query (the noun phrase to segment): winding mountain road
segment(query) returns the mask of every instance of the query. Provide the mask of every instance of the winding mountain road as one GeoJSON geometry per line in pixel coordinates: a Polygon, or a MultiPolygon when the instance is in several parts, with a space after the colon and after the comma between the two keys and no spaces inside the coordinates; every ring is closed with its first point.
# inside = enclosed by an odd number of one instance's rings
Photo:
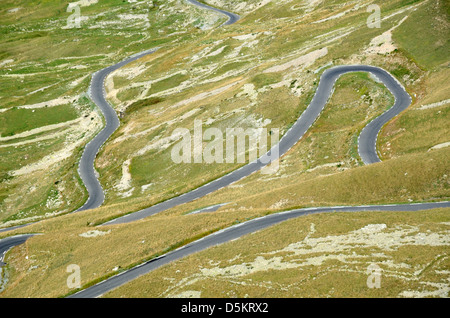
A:
{"type": "MultiPolygon", "coordinates": [[[[377,67],[362,65],[346,65],[329,68],[322,75],[314,97],[307,108],[281,139],[279,143],[261,158],[199,188],[161,203],[103,224],[108,225],[132,222],[204,196],[233,183],[260,170],[267,165],[267,156],[274,160],[282,156],[300,140],[318,117],[330,98],[335,82],[341,75],[351,72],[368,72],[374,75],[388,88],[395,98],[395,103],[391,108],[368,124],[362,131],[358,140],[358,150],[361,158],[365,164],[380,162],[376,148],[377,135],[383,126],[411,104],[411,98],[399,82],[385,70],[377,67]]],[[[70,296],[69,298],[98,297],[136,278],[170,262],[203,250],[209,247],[227,242],[287,220],[308,214],[332,212],[381,211],[416,211],[450,206],[450,202],[444,202],[386,205],[323,207],[297,209],[258,218],[221,230],[164,255],[135,267],[70,296]]],[[[157,50],[152,49],[133,56],[119,63],[101,70],[93,75],[90,87],[90,97],[103,113],[106,125],[94,139],[86,146],[79,164],[79,173],[89,193],[88,201],[75,212],[91,209],[101,206],[104,200],[104,192],[98,180],[94,166],[95,157],[103,145],[119,126],[119,120],[115,111],[105,99],[104,81],[110,73],[157,50]]],[[[8,237],[0,241],[0,266],[2,266],[4,254],[12,247],[23,243],[35,234],[8,237]]],[[[238,15],[214,8],[194,0],[185,0],[194,5],[219,12],[227,16],[229,20],[222,25],[231,25],[240,19],[238,15]]]]}
{"type": "MultiPolygon", "coordinates": [[[[98,179],[94,165],[95,159],[100,149],[113,133],[116,131],[120,124],[120,122],[116,112],[107,101],[104,87],[104,83],[107,76],[116,70],[147,55],[154,53],[158,49],[156,48],[135,55],[127,59],[116,64],[101,70],[93,75],[89,90],[89,94],[93,102],[98,106],[102,113],[106,122],[105,126],[95,138],[87,144],[81,157],[78,172],[90,196],[83,206],[74,212],[82,211],[99,207],[103,204],[105,198],[103,189],[98,179]]],[[[218,12],[228,17],[228,20],[222,25],[229,25],[235,23],[240,19],[239,15],[215,8],[194,0],[185,0],[196,6],[206,9],[218,12]]]]}
{"type": "Polygon", "coordinates": [[[311,214],[330,212],[349,212],[372,211],[415,211],[424,210],[442,207],[450,207],[450,202],[440,202],[438,203],[428,203],[397,205],[380,205],[345,207],[327,207],[298,209],[269,215],[238,224],[212,234],[159,257],[151,260],[119,274],[88,288],[69,296],[71,298],[92,298],[99,297],[108,292],[133,280],[158,268],[169,263],[201,251],[213,246],[225,243],[239,238],[243,236],[266,228],[287,220],[306,215],[311,214]]]}
{"type": "Polygon", "coordinates": [[[5,238],[1,240],[0,241],[0,267],[5,265],[4,261],[4,257],[7,251],[13,247],[24,243],[31,237],[35,235],[33,234],[26,234],[24,235],[18,235],[5,238]]]}
{"type": "Polygon", "coordinates": [[[238,15],[224,10],[209,6],[205,4],[195,0],[185,0],[188,2],[196,6],[213,11],[220,13],[228,17],[228,20],[223,24],[221,25],[229,25],[233,24],[239,20],[240,18],[240,16],[238,15]]]}
{"type": "MultiPolygon", "coordinates": [[[[274,160],[283,155],[301,139],[318,117],[329,99],[336,81],[341,75],[351,72],[369,72],[375,76],[388,88],[395,98],[395,103],[390,109],[369,123],[362,131],[358,140],[358,147],[361,158],[365,164],[380,162],[376,148],[377,137],[383,125],[408,107],[411,103],[411,98],[399,82],[385,70],[376,67],[363,65],[348,65],[344,66],[337,66],[326,70],[322,75],[314,97],[310,104],[300,117],[274,148],[257,160],[218,179],[187,193],[142,210],[108,222],[102,225],[108,225],[132,222],[155,214],[165,210],[194,200],[231,184],[261,169],[267,165],[267,160],[260,160],[267,155],[274,160]],[[278,153],[278,157],[271,156],[278,153]]],[[[135,267],[129,270],[70,296],[71,298],[98,297],[159,267],[181,258],[203,250],[209,247],[231,241],[245,235],[293,218],[309,214],[329,212],[382,211],[413,211],[444,207],[450,207],[450,202],[411,204],[403,205],[380,205],[345,207],[331,207],[298,209],[262,217],[219,231],[164,255],[135,267]]],[[[187,0],[196,5],[205,6],[196,1],[187,0]]],[[[229,24],[235,23],[234,18],[230,17],[229,24]]]]}
{"type": "Polygon", "coordinates": [[[335,82],[342,75],[351,72],[370,72],[375,76],[388,88],[395,98],[395,103],[390,109],[372,121],[363,129],[358,140],[358,147],[361,158],[365,164],[369,164],[381,161],[377,155],[376,144],[377,136],[383,125],[406,108],[411,104],[411,98],[399,82],[389,73],[381,68],[364,65],[343,65],[327,69],[322,75],[315,94],[310,104],[289,130],[284,135],[279,142],[267,153],[256,160],[224,176],[191,191],[147,208],[104,223],[103,225],[123,224],[139,220],[182,204],[187,203],[212,193],[256,172],[270,164],[269,157],[273,161],[279,158],[289,151],[304,135],[317,119],[327,103],[332,93],[335,82]]]}
{"type": "Polygon", "coordinates": [[[95,73],[92,78],[89,90],[89,94],[93,102],[98,106],[102,113],[106,123],[104,128],[87,144],[81,157],[78,172],[89,194],[89,197],[85,204],[74,212],[97,208],[102,205],[105,197],[103,189],[97,177],[97,173],[94,167],[95,159],[100,149],[109,137],[116,131],[120,124],[120,122],[116,112],[106,100],[106,95],[104,87],[104,83],[107,76],[114,71],[122,67],[147,55],[154,53],[158,49],[156,48],[135,55],[125,60],[114,65],[101,70],[95,73]]]}

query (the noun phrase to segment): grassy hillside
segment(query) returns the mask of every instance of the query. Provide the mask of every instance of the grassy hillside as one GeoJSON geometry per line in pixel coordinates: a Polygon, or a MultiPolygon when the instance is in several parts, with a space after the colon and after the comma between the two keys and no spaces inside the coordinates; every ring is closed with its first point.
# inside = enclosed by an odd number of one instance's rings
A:
{"type": "MultiPolygon", "coordinates": [[[[82,28],[64,29],[69,14],[59,1],[36,2],[7,0],[0,10],[0,98],[0,161],[0,217],[4,226],[74,211],[88,197],[77,175],[77,163],[83,147],[103,124],[100,116],[86,94],[92,73],[137,52],[156,47],[158,51],[111,74],[104,83],[108,100],[121,117],[121,126],[99,153],[95,164],[106,193],[105,204],[99,209],[55,217],[5,235],[33,232],[43,233],[7,254],[9,282],[0,297],[57,297],[68,293],[66,266],[77,263],[81,268],[84,287],[217,230],[265,214],[306,206],[378,204],[449,200],[448,57],[448,5],[442,1],[297,1],[205,1],[241,14],[242,20],[232,26],[213,28],[226,20],[222,16],[193,7],[181,0],[128,2],[108,0],[81,7],[82,28]],[[94,227],[106,220],[138,210],[187,191],[238,168],[241,164],[175,164],[169,155],[177,140],[171,136],[176,128],[194,129],[194,120],[202,120],[206,127],[279,128],[282,135],[306,108],[315,91],[322,71],[331,66],[357,63],[379,66],[391,72],[413,97],[413,105],[384,127],[376,144],[383,162],[364,167],[357,152],[357,136],[366,124],[393,104],[393,95],[376,79],[362,72],[340,77],[328,105],[303,139],[280,160],[280,169],[274,174],[264,175],[257,173],[215,193],[138,222],[120,226],[94,227]],[[381,5],[381,28],[367,28],[367,5],[374,3],[381,5]],[[199,208],[226,203],[214,213],[187,214],[199,208]]],[[[291,221],[262,232],[164,268],[114,292],[108,296],[296,297],[301,296],[362,297],[445,296],[443,272],[448,268],[448,208],[437,211],[398,214],[388,213],[323,214],[291,221]],[[306,237],[348,248],[344,256],[318,249],[301,259],[292,256],[306,237]],[[388,225],[366,239],[402,238],[397,245],[380,248],[371,240],[356,248],[361,229],[372,223],[388,225]],[[365,269],[373,261],[387,271],[380,290],[367,289],[365,269]],[[421,236],[435,240],[420,243],[421,236]],[[324,263],[310,263],[317,257],[324,263]],[[356,252],[354,260],[347,251],[356,252]],[[282,267],[270,268],[281,261],[282,267]]]]}
{"type": "MultiPolygon", "coordinates": [[[[270,3],[245,15],[239,24],[222,29],[210,31],[190,45],[177,45],[177,49],[161,50],[156,54],[113,74],[107,84],[108,99],[126,116],[114,142],[105,147],[97,163],[102,183],[109,188],[106,204],[136,202],[138,207],[145,207],[194,188],[234,169],[239,165],[186,165],[174,164],[169,157],[175,141],[171,135],[177,127],[193,129],[194,119],[209,123],[206,127],[276,127],[285,132],[304,109],[313,95],[321,72],[327,67],[334,64],[365,63],[383,67],[396,76],[414,97],[414,104],[386,127],[380,135],[378,147],[384,160],[405,154],[423,152],[438,144],[446,142],[448,114],[445,110],[436,116],[434,109],[414,111],[424,101],[440,101],[445,99],[445,82],[433,82],[432,88],[425,83],[432,77],[447,73],[444,66],[430,71],[417,64],[408,51],[414,48],[400,46],[395,34],[410,27],[410,13],[428,9],[432,4],[425,2],[406,3],[391,2],[383,6],[384,17],[381,29],[371,29],[364,26],[367,15],[362,2],[357,6],[334,2],[299,6],[299,10],[292,10],[292,2],[277,4],[270,3]],[[158,102],[127,113],[128,106],[132,108],[149,98],[159,98],[158,102]],[[298,61],[297,67],[285,68],[285,63],[298,61]],[[337,19],[330,10],[346,13],[337,19]],[[270,25],[258,23],[264,17],[270,25]],[[275,12],[276,16],[268,20],[266,16],[275,12]],[[425,94],[425,89],[434,91],[425,94]],[[320,57],[325,48],[326,54],[320,57]]],[[[283,160],[285,166],[292,166],[298,176],[314,168],[330,172],[330,165],[337,167],[338,171],[359,166],[360,160],[356,150],[356,138],[364,125],[392,104],[392,97],[380,84],[366,76],[364,83],[343,81],[325,112],[303,141],[291,151],[302,149],[300,156],[288,155],[283,160]]],[[[302,182],[303,178],[290,177],[290,181],[302,182]]],[[[432,10],[445,12],[445,7],[432,10]]],[[[430,32],[434,32],[435,25],[430,25],[430,32]]],[[[393,200],[402,201],[399,195],[393,200]]]]}
{"type": "Polygon", "coordinates": [[[195,9],[186,11],[189,6],[179,1],[171,5],[157,1],[134,3],[118,0],[82,2],[80,8],[81,20],[80,27],[70,27],[68,19],[75,12],[68,10],[68,4],[60,1],[9,1],[3,1],[0,11],[0,101],[0,151],[2,163],[0,174],[0,219],[6,225],[43,218],[74,210],[87,199],[87,195],[79,179],[76,168],[83,147],[103,125],[97,109],[86,95],[91,76],[95,72],[135,53],[195,34],[198,29],[194,26],[200,23],[219,23],[221,18],[195,9]]]}
{"type": "Polygon", "coordinates": [[[307,216],[289,221],[229,243],[209,249],[161,268],[109,293],[103,297],[128,297],[225,298],[318,297],[322,298],[423,297],[448,297],[448,279],[449,211],[442,209],[424,212],[402,213],[369,212],[359,213],[338,213],[307,216]],[[380,271],[379,288],[369,288],[367,282],[373,274],[373,268],[380,271]]]}

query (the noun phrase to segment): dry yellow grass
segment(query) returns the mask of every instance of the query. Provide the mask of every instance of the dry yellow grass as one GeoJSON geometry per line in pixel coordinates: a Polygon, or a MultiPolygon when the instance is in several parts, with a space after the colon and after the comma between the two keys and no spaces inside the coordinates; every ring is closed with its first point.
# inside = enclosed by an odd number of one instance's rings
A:
{"type": "Polygon", "coordinates": [[[285,222],[235,241],[211,248],[162,267],[131,282],[105,295],[104,297],[211,297],[229,298],[238,297],[405,297],[449,297],[448,281],[450,233],[450,208],[416,212],[376,212],[338,213],[310,215],[285,222]],[[369,266],[381,269],[380,288],[369,288],[367,281],[372,273],[369,266]]]}
{"type": "Polygon", "coordinates": [[[185,244],[189,240],[225,226],[230,226],[240,215],[236,213],[217,215],[207,214],[195,216],[157,216],[149,218],[143,221],[121,226],[92,228],[85,225],[93,213],[81,213],[77,215],[64,216],[54,220],[48,220],[16,232],[38,232],[42,234],[34,237],[27,241],[24,245],[14,249],[7,255],[8,269],[13,270],[10,279],[11,283],[1,296],[6,297],[57,297],[67,294],[70,290],[66,284],[67,276],[66,269],[69,264],[76,264],[80,266],[83,285],[109,275],[117,273],[114,268],[121,270],[155,256],[180,244],[185,244]],[[102,231],[104,235],[93,237],[84,237],[79,235],[93,230],[102,231]]]}
{"type": "MultiPolygon", "coordinates": [[[[119,138],[140,133],[159,124],[181,118],[185,114],[199,108],[198,120],[211,118],[224,127],[236,125],[245,116],[256,114],[272,120],[271,127],[287,127],[306,106],[315,90],[319,73],[313,73],[332,60],[335,64],[362,63],[377,65],[407,76],[398,78],[410,92],[418,92],[424,96],[415,97],[415,103],[439,101],[446,98],[446,71],[430,73],[421,69],[401,50],[385,56],[358,56],[372,38],[397,23],[407,11],[383,23],[383,31],[357,27],[366,19],[364,10],[347,15],[342,21],[313,25],[308,22],[319,19],[324,12],[319,8],[303,20],[290,11],[288,19],[272,19],[263,24],[254,22],[269,12],[262,10],[244,21],[246,24],[225,30],[198,34],[194,32],[173,46],[169,45],[140,62],[147,62],[148,70],[134,79],[117,78],[118,88],[167,75],[178,68],[191,71],[196,83],[205,80],[203,84],[167,96],[158,104],[143,108],[130,116],[100,153],[97,163],[103,184],[108,191],[106,205],[99,209],[53,219],[19,230],[13,233],[38,232],[43,233],[7,254],[12,277],[2,297],[56,297],[68,293],[66,266],[74,263],[81,266],[82,283],[87,284],[151,257],[216,229],[271,212],[304,206],[322,205],[382,203],[441,200],[449,198],[449,148],[426,152],[428,148],[444,140],[449,115],[434,117],[434,111],[426,111],[422,117],[409,110],[387,127],[380,140],[381,148],[391,160],[367,167],[360,167],[354,155],[356,141],[352,137],[363,127],[369,107],[364,100],[354,105],[360,122],[348,122],[352,115],[351,111],[344,116],[333,108],[327,108],[310,132],[282,159],[280,173],[265,177],[258,173],[216,193],[136,223],[98,229],[109,233],[88,239],[78,235],[94,230],[94,225],[114,217],[141,209],[169,197],[196,187],[206,181],[219,176],[236,167],[173,167],[166,151],[144,154],[131,163],[132,186],[136,188],[130,198],[122,198],[115,189],[122,173],[122,162],[158,138],[169,136],[175,127],[193,127],[194,116],[128,140],[119,138]],[[328,47],[328,55],[305,69],[288,70],[275,77],[275,83],[285,80],[288,84],[276,89],[262,84],[256,105],[252,105],[251,96],[238,96],[244,83],[250,83],[266,68],[297,57],[324,46],[328,47]],[[231,64],[225,56],[243,44],[230,36],[256,33],[260,42],[254,47],[244,47],[235,58],[238,64],[231,64]],[[169,108],[183,100],[237,81],[242,81],[224,92],[175,109],[169,108]],[[224,53],[195,63],[188,59],[213,43],[217,46],[227,45],[224,53]],[[224,202],[231,202],[214,214],[182,215],[198,208],[224,202]],[[400,136],[390,134],[404,128],[417,132],[418,140],[401,132],[400,136]],[[226,71],[243,71],[211,82],[211,77],[226,71]],[[333,38],[346,33],[346,22],[356,27],[350,35],[338,40],[333,38]],[[195,72],[215,64],[213,72],[205,71],[199,79],[195,72]],[[141,191],[141,186],[154,183],[150,192],[141,191]],[[416,127],[414,122],[423,118],[425,122],[416,127]],[[223,113],[230,114],[230,118],[219,117],[223,113]],[[431,128],[426,122],[435,119],[431,128]],[[413,148],[420,143],[421,149],[413,148]]],[[[295,271],[281,274],[265,273],[257,279],[264,281],[278,280],[280,285],[258,287],[254,284],[233,294],[235,284],[227,280],[210,280],[211,294],[203,293],[202,286],[194,285],[204,295],[229,296],[250,294],[264,296],[304,295],[296,288],[292,294],[276,288],[289,286],[295,271]]],[[[369,109],[372,116],[381,111],[391,97],[371,80],[362,79],[340,87],[330,104],[343,107],[361,96],[355,91],[363,84],[378,97],[375,109],[369,109]]],[[[348,225],[344,213],[342,217],[317,216],[317,223],[327,223],[327,227],[316,228],[322,235],[335,234],[338,228],[344,233],[365,225],[361,222],[348,225]]],[[[331,272],[324,268],[316,282],[342,285],[348,280],[360,284],[366,277],[359,272],[355,275],[339,272],[331,272]]],[[[141,295],[167,296],[172,278],[176,281],[195,274],[194,261],[187,275],[182,271],[171,276],[155,291],[139,284],[141,295]]],[[[298,237],[286,237],[271,229],[264,232],[265,245],[275,241],[303,239],[311,223],[292,223],[294,229],[285,230],[286,235],[299,229],[303,231],[298,237]]],[[[427,224],[430,214],[424,212],[405,219],[386,213],[377,222],[394,218],[398,224],[426,224],[424,229],[439,230],[440,225],[427,224]]],[[[323,288],[312,281],[315,270],[311,269],[302,279],[309,296],[328,295],[330,288],[323,288]]],[[[331,295],[384,296],[400,292],[394,279],[390,288],[379,294],[345,288],[331,295]]],[[[401,253],[425,254],[424,260],[411,258],[411,263],[424,264],[441,250],[407,247],[401,253]]],[[[233,244],[219,249],[224,258],[232,259],[236,255],[233,244]]],[[[124,104],[135,98],[137,90],[120,95],[124,104]]],[[[259,244],[251,243],[246,260],[251,262],[259,244]]],[[[399,0],[388,3],[386,14],[396,12],[399,0]]],[[[286,14],[285,6],[269,14],[282,17],[286,14]]],[[[446,219],[448,209],[435,214],[442,218],[437,221],[446,219]]],[[[136,295],[130,288],[125,286],[124,295],[136,295]]],[[[366,214],[351,214],[367,221],[366,214]]],[[[244,239],[235,244],[250,244],[244,239]]]]}
{"type": "MultiPolygon", "coordinates": [[[[6,297],[37,296],[55,297],[70,292],[66,285],[67,274],[64,269],[70,264],[78,264],[82,269],[83,284],[89,283],[103,276],[114,273],[113,269],[119,267],[123,269],[163,252],[169,248],[223,227],[229,226],[237,220],[243,221],[249,218],[266,214],[268,210],[277,210],[304,205],[319,205],[323,202],[330,204],[358,204],[362,202],[387,203],[390,197],[397,198],[397,189],[407,189],[406,196],[419,199],[424,187],[433,191],[433,196],[448,194],[448,182],[444,178],[442,184],[434,184],[435,173],[441,174],[449,168],[442,159],[448,155],[448,149],[442,149],[425,154],[403,157],[367,167],[363,167],[270,191],[266,194],[254,184],[247,188],[253,190],[254,194],[246,190],[247,198],[236,200],[230,198],[243,198],[235,195],[236,188],[222,190],[212,196],[207,197],[135,223],[116,226],[96,228],[102,231],[112,230],[109,234],[93,238],[85,238],[78,235],[93,230],[92,226],[87,225],[116,212],[118,207],[111,209],[103,208],[48,220],[15,232],[40,232],[45,234],[30,239],[26,244],[28,260],[16,255],[21,249],[13,250],[7,260],[13,268],[25,268],[38,267],[26,272],[21,271],[11,277],[11,282],[16,282],[1,295],[6,297]],[[233,202],[221,208],[221,212],[192,215],[183,215],[183,213],[213,203],[233,202]],[[289,198],[288,203],[280,208],[267,208],[285,197],[289,198]],[[423,181],[418,183],[414,181],[406,183],[407,179],[423,181]],[[429,177],[418,176],[414,174],[424,174],[429,177]],[[310,203],[311,199],[315,200],[315,204],[310,203]],[[344,183],[347,187],[339,187],[344,183]]],[[[243,193],[243,189],[237,188],[238,192],[243,193]]]]}

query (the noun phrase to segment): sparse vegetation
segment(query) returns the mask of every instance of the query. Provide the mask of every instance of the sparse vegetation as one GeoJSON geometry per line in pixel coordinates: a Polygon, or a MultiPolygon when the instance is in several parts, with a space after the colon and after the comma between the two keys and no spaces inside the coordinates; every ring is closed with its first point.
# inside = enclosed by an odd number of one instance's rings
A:
{"type": "Polygon", "coordinates": [[[103,297],[182,297],[231,298],[260,297],[264,298],[279,297],[361,298],[382,297],[447,297],[448,289],[446,270],[448,266],[448,231],[449,211],[441,209],[425,212],[399,213],[373,212],[349,213],[337,213],[307,216],[289,221],[229,243],[211,248],[158,269],[109,293],[103,297]],[[381,270],[380,288],[369,288],[367,284],[371,266],[376,265],[381,270]],[[406,247],[401,242],[408,242],[406,247]]]}
{"type": "MultiPolygon", "coordinates": [[[[67,29],[67,4],[53,0],[45,1],[3,0],[0,15],[0,217],[3,226],[43,219],[47,219],[11,233],[43,233],[7,253],[9,281],[0,297],[58,297],[71,292],[66,285],[66,265],[76,263],[82,267],[84,287],[221,228],[270,213],[307,206],[401,203],[448,200],[450,196],[448,159],[450,147],[431,148],[448,142],[449,103],[422,109],[422,105],[449,100],[448,43],[448,5],[445,1],[380,1],[384,19],[380,28],[366,28],[366,6],[373,1],[263,1],[205,1],[243,15],[240,23],[217,29],[225,17],[186,4],[183,0],[162,0],[150,8],[147,3],[109,0],[82,7],[82,29],[67,29]],[[351,73],[340,77],[328,105],[303,139],[280,160],[280,169],[275,175],[254,174],[218,192],[135,223],[108,227],[109,235],[90,238],[79,236],[102,222],[141,209],[193,189],[238,168],[240,164],[209,165],[172,163],[170,152],[176,141],[170,137],[177,127],[193,129],[195,119],[200,119],[209,127],[255,127],[278,128],[284,134],[311,101],[323,70],[333,65],[358,63],[379,66],[391,72],[414,98],[411,107],[385,126],[378,137],[378,149],[384,162],[363,167],[357,151],[357,139],[361,128],[395,102],[388,89],[366,73],[351,73]],[[102,120],[87,95],[91,74],[135,53],[159,46],[159,50],[111,74],[105,82],[107,98],[121,116],[121,126],[100,151],[95,164],[107,197],[102,207],[82,213],[63,215],[81,206],[88,197],[76,170],[84,146],[101,127],[102,120]],[[373,38],[388,34],[386,42],[390,51],[369,51],[373,38]],[[186,215],[188,211],[229,202],[213,213],[186,215]],[[279,67],[294,61],[293,67],[279,67]]],[[[448,209],[411,213],[352,213],[315,215],[288,222],[167,266],[106,296],[151,297],[182,296],[191,291],[200,292],[202,297],[393,297],[420,294],[421,282],[413,272],[432,266],[419,279],[442,285],[442,275],[432,274],[448,268],[448,209]],[[298,259],[278,251],[305,239],[347,236],[369,224],[386,224],[388,234],[414,229],[405,236],[433,233],[441,238],[437,246],[404,244],[392,252],[370,245],[349,249],[366,259],[350,266],[321,252],[311,255],[327,259],[317,266],[296,267],[307,258],[298,259]],[[382,290],[368,290],[365,285],[367,264],[382,261],[411,266],[395,272],[411,279],[387,276],[382,290]],[[247,275],[202,276],[197,269],[214,270],[209,261],[220,262],[216,269],[238,266],[249,268],[247,275]],[[295,267],[257,271],[257,255],[268,260],[274,255],[295,267]],[[198,276],[199,282],[177,287],[172,283],[198,276]],[[312,223],[316,225],[314,234],[309,230],[312,223]],[[207,292],[201,285],[211,286],[207,292]]],[[[445,291],[429,296],[442,296],[445,291]]]]}

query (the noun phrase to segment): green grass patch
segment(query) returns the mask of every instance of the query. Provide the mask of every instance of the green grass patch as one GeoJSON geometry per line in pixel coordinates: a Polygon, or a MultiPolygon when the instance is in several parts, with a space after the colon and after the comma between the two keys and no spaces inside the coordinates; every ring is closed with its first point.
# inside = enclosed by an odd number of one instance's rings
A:
{"type": "Polygon", "coordinates": [[[126,117],[141,110],[141,109],[153,106],[164,101],[164,99],[160,97],[149,97],[151,98],[144,99],[133,103],[129,106],[128,106],[124,112],[123,117],[127,118],[126,117]]]}
{"type": "Polygon", "coordinates": [[[3,136],[12,136],[19,133],[43,126],[55,124],[76,119],[78,116],[76,109],[69,105],[61,105],[57,106],[37,109],[24,109],[14,108],[0,114],[0,134],[3,136]]]}
{"type": "Polygon", "coordinates": [[[448,63],[448,58],[450,50],[450,29],[448,25],[450,10],[450,3],[447,1],[431,1],[420,6],[416,11],[412,12],[408,18],[398,28],[393,31],[393,38],[407,53],[410,57],[426,69],[432,70],[440,65],[448,63]]]}
{"type": "Polygon", "coordinates": [[[282,79],[282,75],[279,73],[262,73],[255,75],[251,80],[251,82],[255,85],[255,89],[259,89],[265,86],[276,83],[280,82],[282,79]]]}

